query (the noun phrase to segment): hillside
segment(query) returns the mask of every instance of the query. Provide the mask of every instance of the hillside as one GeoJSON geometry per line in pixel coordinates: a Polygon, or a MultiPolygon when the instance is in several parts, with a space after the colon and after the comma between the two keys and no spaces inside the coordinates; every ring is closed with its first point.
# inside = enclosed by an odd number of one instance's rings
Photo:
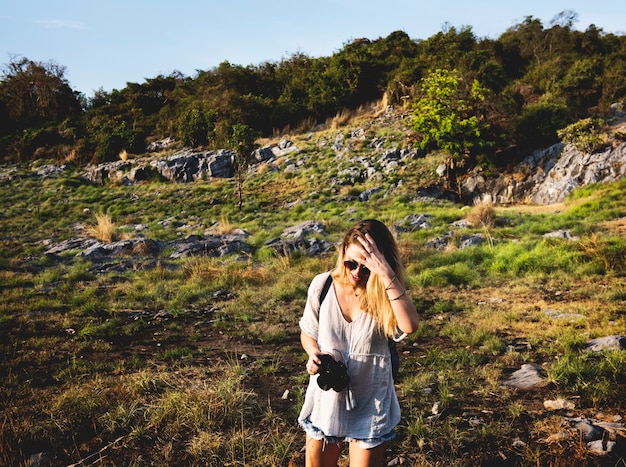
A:
{"type": "Polygon", "coordinates": [[[200,165],[171,165],[161,171],[158,161],[194,151],[174,147],[120,162],[96,183],[86,180],[87,168],[41,161],[3,167],[0,182],[2,204],[0,325],[2,425],[0,432],[0,463],[7,465],[301,465],[304,436],[295,422],[307,380],[297,327],[311,277],[334,266],[334,244],[353,221],[374,216],[390,224],[401,245],[411,295],[420,313],[420,329],[400,344],[401,372],[396,386],[404,416],[388,454],[389,465],[552,465],[559,466],[620,465],[626,457],[625,253],[626,185],[624,179],[577,188],[555,206],[456,203],[436,170],[448,159],[442,152],[425,154],[409,149],[406,114],[373,110],[309,131],[259,141],[258,158],[244,174],[242,207],[238,205],[236,177],[207,175],[190,176],[200,165]],[[137,180],[137,163],[148,167],[137,180]]]}

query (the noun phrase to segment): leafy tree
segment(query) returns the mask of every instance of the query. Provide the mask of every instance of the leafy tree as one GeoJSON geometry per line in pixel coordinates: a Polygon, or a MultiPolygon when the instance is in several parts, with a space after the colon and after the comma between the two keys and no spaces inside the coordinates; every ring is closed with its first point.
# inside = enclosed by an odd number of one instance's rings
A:
{"type": "Polygon", "coordinates": [[[179,121],[178,128],[178,136],[181,142],[185,145],[194,147],[207,145],[213,134],[215,124],[214,120],[216,113],[215,111],[204,111],[198,108],[190,108],[184,112],[179,121]]]}
{"type": "Polygon", "coordinates": [[[65,130],[76,126],[69,122],[79,120],[82,110],[82,100],[80,94],[73,92],[64,76],[65,68],[51,61],[46,63],[36,62],[23,58],[13,60],[5,67],[0,84],[0,139],[0,156],[14,154],[17,160],[33,157],[36,150],[44,147],[48,156],[51,147],[61,144],[70,145],[76,144],[75,134],[65,130]]]}
{"type": "Polygon", "coordinates": [[[436,69],[421,80],[418,98],[413,102],[412,127],[418,135],[418,147],[423,150],[442,149],[451,156],[451,166],[462,167],[469,157],[473,157],[493,147],[495,143],[482,137],[490,127],[482,117],[481,105],[485,100],[487,91],[477,80],[465,81],[457,70],[436,69]]]}
{"type": "Polygon", "coordinates": [[[526,105],[522,110],[521,114],[518,118],[516,128],[516,138],[520,146],[530,148],[539,148],[548,146],[558,142],[558,138],[557,131],[570,124],[572,120],[570,112],[564,101],[548,94],[544,96],[537,102],[526,105]]]}
{"type": "Polygon", "coordinates": [[[81,112],[80,99],[72,90],[64,76],[65,68],[51,61],[46,63],[31,61],[23,57],[22,59],[9,62],[0,82],[0,99],[9,112],[9,116],[16,125],[27,126],[48,121],[60,122],[81,112]]]}
{"type": "Polygon", "coordinates": [[[238,206],[240,211],[242,209],[243,197],[243,186],[244,176],[251,161],[252,153],[255,148],[255,140],[258,134],[252,128],[244,124],[236,124],[232,126],[232,132],[228,142],[231,149],[235,152],[236,156],[237,187],[238,195],[238,206]]]}

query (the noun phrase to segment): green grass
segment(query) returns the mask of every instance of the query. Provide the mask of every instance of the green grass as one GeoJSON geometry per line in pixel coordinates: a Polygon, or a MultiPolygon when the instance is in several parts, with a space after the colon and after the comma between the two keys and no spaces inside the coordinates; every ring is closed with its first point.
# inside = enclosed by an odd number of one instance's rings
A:
{"type": "MultiPolygon", "coordinates": [[[[390,450],[411,465],[473,465],[498,461],[503,454],[523,465],[543,465],[557,452],[569,459],[573,446],[546,447],[543,441],[557,422],[535,411],[544,399],[558,395],[574,398],[582,413],[624,413],[625,352],[585,353],[582,344],[595,337],[626,332],[624,301],[626,242],[618,224],[626,214],[626,184],[622,182],[577,189],[557,212],[533,212],[523,207],[497,208],[489,232],[494,242],[459,250],[460,235],[485,233],[485,229],[450,227],[450,223],[465,217],[468,209],[448,202],[434,203],[413,200],[417,190],[430,184],[441,155],[414,160],[403,173],[404,183],[396,187],[397,175],[353,186],[327,184],[348,161],[336,161],[334,152],[307,147],[303,152],[312,162],[290,177],[273,170],[246,180],[244,208],[237,209],[234,182],[217,180],[187,184],[152,183],[97,186],[81,181],[77,167],[43,181],[27,176],[0,185],[4,208],[0,232],[0,391],[4,423],[0,433],[0,464],[24,464],[30,454],[48,449],[64,464],[72,464],[110,444],[108,454],[119,465],[136,465],[136,458],[155,465],[286,465],[298,456],[305,437],[295,422],[307,383],[298,327],[311,277],[334,266],[334,256],[311,258],[299,253],[282,257],[264,244],[288,227],[309,219],[323,221],[328,235],[322,239],[335,243],[355,220],[374,216],[390,224],[403,224],[408,214],[428,214],[430,228],[399,234],[410,293],[420,313],[419,329],[399,345],[402,361],[398,392],[404,417],[390,450]],[[166,241],[215,230],[225,223],[248,232],[252,253],[234,257],[169,259],[167,250],[147,268],[145,258],[132,257],[133,269],[99,275],[73,251],[56,258],[44,256],[48,244],[85,234],[76,227],[92,223],[96,212],[108,213],[122,234],[136,235],[132,225],[145,224],[147,238],[166,241]],[[501,387],[504,377],[523,363],[543,364],[553,385],[531,396],[520,397],[501,387]],[[443,251],[427,250],[427,241],[452,231],[450,247],[443,251]],[[544,309],[580,314],[581,318],[564,322],[546,317],[544,309]],[[543,233],[568,228],[580,241],[543,238],[543,233]],[[351,198],[376,185],[383,190],[367,204],[351,198]],[[529,447],[519,453],[511,447],[513,438],[523,439],[529,447]],[[440,416],[429,419],[434,403],[441,404],[440,416]],[[521,341],[530,347],[510,350],[521,341]]],[[[380,129],[390,145],[399,136],[390,129],[380,129]]]]}

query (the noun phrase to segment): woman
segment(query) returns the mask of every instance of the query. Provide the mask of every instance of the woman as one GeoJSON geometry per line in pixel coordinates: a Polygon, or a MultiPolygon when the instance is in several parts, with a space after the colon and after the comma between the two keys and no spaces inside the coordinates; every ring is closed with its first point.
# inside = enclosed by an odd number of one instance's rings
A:
{"type": "Polygon", "coordinates": [[[317,275],[311,283],[303,316],[300,321],[302,346],[308,355],[307,372],[311,375],[304,402],[298,421],[306,433],[306,466],[336,466],[344,442],[349,442],[350,466],[382,466],[388,441],[395,437],[395,426],[400,422],[400,409],[393,382],[391,358],[388,338],[415,332],[418,322],[416,309],[405,289],[403,268],[400,262],[398,247],[392,234],[384,224],[376,220],[365,220],[354,225],[344,236],[335,268],[331,272],[317,275]],[[320,387],[318,371],[323,367],[320,355],[328,354],[345,366],[349,379],[348,386],[338,391],[320,387]],[[332,285],[320,304],[320,295],[330,274],[332,285]]]}

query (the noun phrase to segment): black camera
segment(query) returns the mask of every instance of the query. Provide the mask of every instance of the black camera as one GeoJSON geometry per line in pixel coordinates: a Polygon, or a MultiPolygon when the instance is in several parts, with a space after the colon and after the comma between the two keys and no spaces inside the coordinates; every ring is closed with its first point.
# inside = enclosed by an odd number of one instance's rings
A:
{"type": "Polygon", "coordinates": [[[332,389],[337,392],[340,392],[348,386],[350,380],[347,371],[346,366],[341,362],[335,361],[331,355],[326,354],[322,354],[318,356],[321,361],[320,367],[319,365],[317,382],[320,388],[325,391],[332,389]]]}

